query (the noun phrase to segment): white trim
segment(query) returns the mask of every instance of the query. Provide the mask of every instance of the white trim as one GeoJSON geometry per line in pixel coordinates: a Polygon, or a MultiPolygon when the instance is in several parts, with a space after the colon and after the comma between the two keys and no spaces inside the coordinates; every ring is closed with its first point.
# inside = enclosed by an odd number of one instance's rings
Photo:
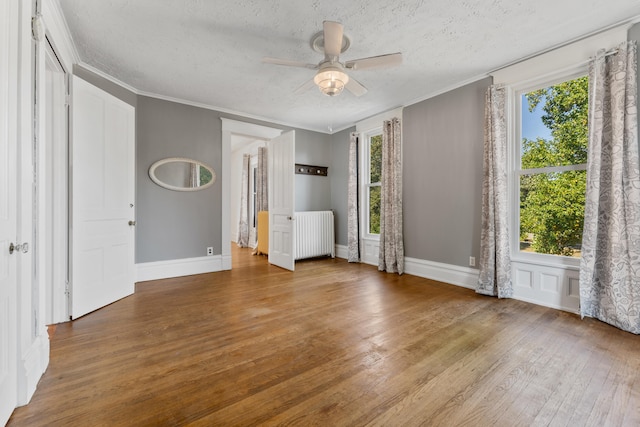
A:
{"type": "Polygon", "coordinates": [[[39,381],[46,369],[49,363],[50,345],[46,327],[43,324],[38,326],[41,330],[39,335],[35,338],[31,345],[23,355],[20,361],[19,368],[20,369],[19,376],[23,380],[19,382],[18,402],[18,406],[27,405],[35,392],[39,381]]]}
{"type": "Polygon", "coordinates": [[[622,25],[617,27],[586,38],[582,39],[528,59],[492,72],[495,84],[512,84],[525,82],[534,79],[544,78],[551,73],[555,74],[559,71],[567,72],[571,69],[583,64],[600,49],[606,49],[614,47],[627,39],[628,25],[622,25]]]}
{"type": "Polygon", "coordinates": [[[580,310],[568,306],[564,306],[560,304],[546,303],[534,298],[530,298],[519,296],[514,295],[513,299],[540,306],[554,309],[576,314],[580,314],[580,310]]]}
{"type": "MultiPolygon", "coordinates": [[[[99,76],[108,81],[132,92],[137,95],[142,95],[143,93],[134,87],[94,67],[84,62],[78,62],[76,66],[99,76]]],[[[174,101],[175,102],[185,103],[186,102],[174,101]]],[[[150,95],[144,95],[152,97],[154,97],[150,95]]]]}
{"type": "MultiPolygon", "coordinates": [[[[574,288],[571,296],[566,284],[572,279],[574,287],[577,286],[578,274],[578,268],[572,267],[559,268],[555,266],[540,267],[534,263],[516,261],[512,263],[514,270],[520,266],[529,265],[536,270],[532,279],[532,288],[540,288],[541,284],[539,274],[542,273],[553,279],[558,279],[558,292],[545,291],[540,297],[533,296],[531,292],[526,293],[526,289],[519,287],[514,278],[514,295],[512,299],[573,313],[579,313],[577,292],[574,288]]],[[[405,273],[420,277],[470,289],[475,291],[479,275],[479,270],[465,267],[408,257],[405,257],[405,273]]]]}
{"type": "Polygon", "coordinates": [[[348,259],[348,247],[344,245],[335,244],[335,257],[344,259],[348,259]]]}
{"type": "Polygon", "coordinates": [[[542,265],[537,262],[512,260],[512,279],[514,291],[514,299],[574,313],[579,313],[579,266],[557,265],[542,265]]]}
{"type": "Polygon", "coordinates": [[[232,268],[232,259],[231,255],[220,255],[222,264],[222,270],[231,270],[232,268]]]}
{"type": "MultiPolygon", "coordinates": [[[[571,279],[575,288],[578,279],[578,268],[570,266],[559,267],[555,265],[541,266],[531,262],[523,261],[513,261],[514,270],[520,266],[529,265],[536,270],[532,276],[531,288],[541,288],[541,283],[539,275],[541,273],[558,280],[558,292],[553,293],[548,290],[541,294],[542,298],[533,296],[528,290],[520,287],[514,277],[514,295],[512,299],[573,313],[579,313],[578,302],[575,289],[572,296],[568,290],[567,284],[571,279]]],[[[450,285],[458,286],[475,291],[479,276],[479,270],[471,268],[408,257],[405,257],[405,274],[411,275],[437,281],[450,285]]],[[[343,245],[336,245],[336,257],[347,259],[347,247],[343,245]]],[[[363,261],[363,263],[373,265],[378,264],[363,261]]]]}
{"type": "Polygon", "coordinates": [[[232,134],[254,137],[257,139],[269,140],[282,134],[282,130],[270,127],[239,121],[221,117],[222,125],[222,152],[221,179],[222,201],[221,242],[223,266],[225,270],[230,270],[232,266],[231,248],[230,217],[231,202],[230,198],[231,192],[231,142],[232,134]]]}
{"type": "Polygon", "coordinates": [[[367,264],[371,265],[378,266],[379,256],[379,238],[375,239],[367,237],[361,237],[361,255],[360,253],[361,262],[367,264]]]}
{"type": "MultiPolygon", "coordinates": [[[[237,116],[246,119],[256,120],[270,123],[275,125],[307,130],[325,134],[331,134],[324,128],[304,127],[299,124],[290,123],[282,121],[278,121],[272,118],[256,115],[203,103],[159,94],[140,90],[111,76],[104,72],[84,62],[79,62],[77,66],[98,75],[103,78],[128,90],[137,95],[181,104],[200,108],[237,116]]],[[[220,117],[221,119],[230,120],[234,120],[220,117]]]]}
{"type": "Polygon", "coordinates": [[[424,101],[452,91],[458,89],[486,78],[491,76],[488,72],[475,76],[442,88],[423,96],[414,99],[404,104],[405,108],[424,101]]]}
{"type": "Polygon", "coordinates": [[[545,87],[586,75],[588,58],[600,49],[614,47],[627,38],[627,28],[618,27],[544,53],[494,72],[494,83],[507,85],[508,95],[507,101],[508,105],[507,111],[509,174],[508,182],[509,212],[509,228],[511,232],[511,274],[514,290],[514,299],[575,313],[579,311],[579,259],[553,255],[520,252],[519,247],[519,188],[520,176],[538,172],[543,172],[585,169],[583,165],[572,165],[568,167],[553,167],[537,169],[521,170],[521,95],[537,88],[545,87]]]}
{"type": "Polygon", "coordinates": [[[136,282],[138,282],[168,278],[222,271],[223,258],[220,254],[215,256],[210,256],[190,258],[171,260],[141,263],[136,264],[136,282]]]}
{"type": "Polygon", "coordinates": [[[572,44],[575,44],[587,39],[591,39],[611,30],[622,29],[627,32],[634,25],[640,21],[640,15],[636,15],[632,17],[599,29],[564,42],[525,57],[503,65],[489,72],[490,76],[503,70],[521,63],[535,58],[556,50],[561,49],[572,44]]]}
{"type": "Polygon", "coordinates": [[[80,61],[79,55],[72,39],[70,33],[67,23],[58,0],[45,0],[42,4],[42,12],[47,34],[60,60],[68,73],[72,73],[72,66],[80,61]]]}
{"type": "Polygon", "coordinates": [[[380,128],[381,129],[384,121],[389,120],[395,117],[402,119],[403,107],[397,107],[397,108],[383,112],[378,114],[362,120],[356,123],[356,131],[359,133],[368,133],[372,130],[380,128]]]}
{"type": "Polygon", "coordinates": [[[405,273],[445,283],[463,287],[475,290],[478,281],[479,271],[475,269],[437,262],[405,257],[405,273]]]}

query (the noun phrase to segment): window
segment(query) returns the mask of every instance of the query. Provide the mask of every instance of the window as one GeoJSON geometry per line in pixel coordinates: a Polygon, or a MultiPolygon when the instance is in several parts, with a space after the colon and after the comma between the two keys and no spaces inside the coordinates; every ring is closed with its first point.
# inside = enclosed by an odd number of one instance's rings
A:
{"type": "Polygon", "coordinates": [[[531,252],[579,258],[584,216],[588,130],[588,78],[584,76],[517,92],[517,99],[520,112],[519,165],[516,169],[519,207],[519,247],[521,253],[531,252]]]}
{"type": "Polygon", "coordinates": [[[365,141],[366,145],[365,154],[365,175],[366,179],[365,184],[365,199],[366,227],[365,229],[368,235],[379,235],[380,231],[380,209],[381,187],[382,146],[382,136],[381,129],[377,131],[366,135],[365,141]]]}

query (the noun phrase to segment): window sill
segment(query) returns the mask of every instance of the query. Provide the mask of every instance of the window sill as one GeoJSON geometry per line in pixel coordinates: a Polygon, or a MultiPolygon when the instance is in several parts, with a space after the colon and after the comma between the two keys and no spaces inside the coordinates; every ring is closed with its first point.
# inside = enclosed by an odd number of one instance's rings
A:
{"type": "Polygon", "coordinates": [[[579,270],[580,264],[580,258],[575,258],[562,256],[530,253],[525,253],[519,252],[511,255],[511,261],[521,263],[549,267],[562,268],[572,270],[579,270]]]}

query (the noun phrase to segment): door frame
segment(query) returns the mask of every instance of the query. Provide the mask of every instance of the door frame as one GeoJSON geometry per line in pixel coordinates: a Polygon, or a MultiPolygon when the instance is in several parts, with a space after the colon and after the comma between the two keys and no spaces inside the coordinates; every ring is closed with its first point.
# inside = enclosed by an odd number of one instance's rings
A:
{"type": "Polygon", "coordinates": [[[257,139],[269,140],[280,135],[283,131],[279,129],[221,117],[222,125],[222,160],[221,173],[222,179],[221,183],[222,187],[221,238],[221,246],[222,270],[230,270],[232,265],[230,225],[230,216],[231,202],[230,198],[231,188],[231,176],[232,172],[231,161],[231,143],[232,135],[239,135],[247,137],[253,137],[257,139]]]}
{"type": "Polygon", "coordinates": [[[45,307],[42,317],[46,324],[65,322],[70,319],[69,302],[69,189],[68,172],[69,140],[69,72],[64,66],[48,37],[42,43],[42,63],[38,70],[44,89],[38,96],[40,103],[38,112],[41,124],[35,155],[37,191],[34,206],[36,221],[34,225],[37,238],[34,249],[35,273],[34,280],[44,280],[45,292],[43,296],[45,307]],[[62,87],[57,86],[52,88],[48,77],[47,64],[50,60],[57,69],[55,73],[62,73],[62,87]],[[50,134],[49,120],[54,121],[53,125],[55,136],[50,134]],[[53,88],[53,99],[47,98],[53,88]]]}

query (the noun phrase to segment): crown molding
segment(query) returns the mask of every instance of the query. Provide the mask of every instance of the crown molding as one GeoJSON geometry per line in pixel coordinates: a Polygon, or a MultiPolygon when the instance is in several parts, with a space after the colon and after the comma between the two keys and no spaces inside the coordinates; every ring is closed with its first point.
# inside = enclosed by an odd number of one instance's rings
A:
{"type": "Polygon", "coordinates": [[[209,104],[192,101],[140,90],[86,63],[83,62],[76,65],[103,78],[132,92],[137,95],[181,104],[214,111],[243,118],[246,118],[284,127],[311,131],[320,133],[329,134],[326,130],[319,128],[303,127],[297,124],[288,123],[283,121],[278,121],[265,117],[257,115],[253,115],[242,112],[215,106],[209,104]]]}

